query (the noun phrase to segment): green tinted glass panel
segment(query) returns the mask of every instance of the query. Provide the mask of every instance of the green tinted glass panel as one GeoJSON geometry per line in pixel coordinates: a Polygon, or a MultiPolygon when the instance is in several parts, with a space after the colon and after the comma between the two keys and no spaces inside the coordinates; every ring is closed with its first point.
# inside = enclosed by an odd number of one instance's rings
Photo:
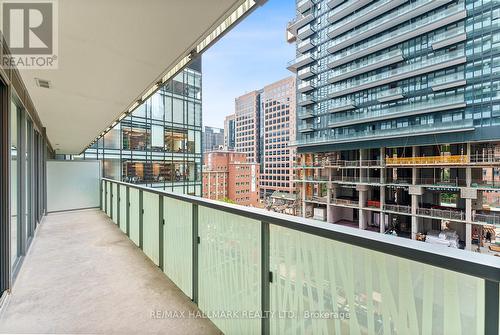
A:
{"type": "MultiPolygon", "coordinates": [[[[258,221],[212,209],[199,206],[199,235],[201,239],[199,247],[199,308],[205,312],[219,312],[230,311],[236,313],[255,313],[261,311],[261,223],[258,221]]],[[[261,320],[257,318],[231,317],[225,318],[212,318],[215,325],[225,334],[261,334],[261,320]]]]}
{"type": "Polygon", "coordinates": [[[133,188],[129,188],[129,198],[130,202],[129,213],[130,230],[129,237],[138,247],[140,242],[140,232],[139,234],[140,228],[140,217],[139,208],[140,210],[139,202],[139,198],[140,191],[133,188]]]}
{"type": "Polygon", "coordinates": [[[292,317],[271,318],[271,333],[276,334],[477,334],[484,333],[484,281],[473,277],[343,243],[271,225],[270,230],[270,266],[274,279],[270,287],[272,312],[293,311],[292,317]]]}
{"type": "Polygon", "coordinates": [[[146,255],[157,265],[159,265],[159,241],[160,237],[159,228],[159,195],[148,192],[143,192],[143,207],[144,211],[143,218],[143,250],[146,255]]]}
{"type": "Polygon", "coordinates": [[[101,186],[101,208],[104,212],[106,210],[105,206],[106,192],[105,193],[106,187],[106,181],[102,181],[101,186]]]}
{"type": "Polygon", "coordinates": [[[106,200],[107,198],[106,212],[109,217],[111,217],[111,205],[112,207],[111,198],[111,184],[110,182],[106,182],[106,200]]]}
{"type": "Polygon", "coordinates": [[[112,218],[113,220],[117,225],[118,221],[118,198],[119,200],[118,191],[118,184],[114,183],[112,183],[112,218]]]}
{"type": "Polygon", "coordinates": [[[119,189],[119,203],[120,213],[119,226],[121,230],[125,233],[126,233],[127,213],[127,195],[126,197],[127,191],[127,187],[123,185],[121,185],[119,189]]]}
{"type": "Polygon", "coordinates": [[[165,197],[164,196],[163,201],[164,210],[163,211],[165,223],[163,232],[164,262],[164,272],[187,296],[192,297],[192,204],[185,202],[165,197]]]}

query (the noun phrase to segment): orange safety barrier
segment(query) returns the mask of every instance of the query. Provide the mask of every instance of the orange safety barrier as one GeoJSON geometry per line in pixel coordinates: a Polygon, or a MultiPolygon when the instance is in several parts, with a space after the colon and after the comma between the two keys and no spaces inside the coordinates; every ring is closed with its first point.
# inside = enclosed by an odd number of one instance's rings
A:
{"type": "Polygon", "coordinates": [[[414,165],[437,164],[469,164],[469,158],[465,155],[450,155],[448,156],[439,156],[417,157],[402,157],[400,158],[396,157],[386,158],[386,165],[414,165]]]}

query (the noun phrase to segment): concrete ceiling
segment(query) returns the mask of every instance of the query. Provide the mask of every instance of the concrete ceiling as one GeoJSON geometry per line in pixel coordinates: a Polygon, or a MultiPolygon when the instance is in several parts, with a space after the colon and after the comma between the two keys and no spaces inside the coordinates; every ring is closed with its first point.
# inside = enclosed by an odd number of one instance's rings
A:
{"type": "Polygon", "coordinates": [[[196,44],[212,30],[214,25],[231,13],[243,0],[58,0],[59,22],[59,65],[57,70],[22,70],[21,74],[31,96],[51,143],[58,153],[80,153],[88,144],[114,121],[166,71],[174,66],[179,58],[188,54],[196,44]],[[41,88],[36,85],[35,77],[51,81],[51,89],[41,88]]]}

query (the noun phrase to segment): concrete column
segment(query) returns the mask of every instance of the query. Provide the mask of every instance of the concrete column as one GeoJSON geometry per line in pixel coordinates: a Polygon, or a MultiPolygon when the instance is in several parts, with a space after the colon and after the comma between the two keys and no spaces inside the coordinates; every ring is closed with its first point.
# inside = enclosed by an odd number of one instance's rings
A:
{"type": "Polygon", "coordinates": [[[332,188],[333,187],[332,180],[332,173],[331,169],[328,169],[328,179],[329,181],[327,185],[327,222],[329,223],[333,223],[332,212],[331,214],[332,208],[331,208],[332,188]]]}
{"type": "Polygon", "coordinates": [[[366,206],[367,202],[368,190],[368,186],[366,185],[359,185],[359,183],[356,187],[357,190],[359,195],[359,229],[363,229],[363,230],[367,228],[367,220],[366,215],[367,215],[366,211],[362,209],[362,208],[366,206]]]}
{"type": "Polygon", "coordinates": [[[465,213],[466,219],[466,225],[465,242],[466,246],[465,247],[466,250],[471,250],[472,248],[471,243],[472,245],[472,223],[471,225],[472,219],[472,199],[465,199],[466,201],[466,209],[465,213]]]}
{"type": "Polygon", "coordinates": [[[360,180],[361,182],[366,180],[367,173],[367,169],[363,168],[363,161],[367,160],[367,150],[365,149],[361,149],[359,150],[360,156],[360,161],[360,180]]]}
{"type": "Polygon", "coordinates": [[[302,206],[302,217],[306,218],[306,201],[305,203],[306,197],[306,184],[303,180],[301,188],[302,206]]]}
{"type": "Polygon", "coordinates": [[[416,240],[416,236],[418,232],[419,228],[417,213],[418,203],[418,196],[416,195],[411,195],[411,210],[412,214],[411,221],[411,238],[416,240]]]}
{"type": "Polygon", "coordinates": [[[386,225],[385,218],[385,214],[384,210],[385,202],[385,186],[381,186],[380,189],[380,202],[381,206],[380,219],[380,233],[384,233],[385,231],[385,223],[386,225]]]}
{"type": "Polygon", "coordinates": [[[386,151],[385,148],[380,148],[380,163],[382,167],[380,173],[380,180],[381,184],[384,184],[386,179],[386,175],[385,160],[386,151]]]}

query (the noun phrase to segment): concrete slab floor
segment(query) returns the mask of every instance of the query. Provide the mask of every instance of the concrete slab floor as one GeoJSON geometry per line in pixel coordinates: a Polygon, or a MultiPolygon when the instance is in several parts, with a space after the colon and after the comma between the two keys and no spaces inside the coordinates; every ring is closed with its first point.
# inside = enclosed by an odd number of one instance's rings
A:
{"type": "Polygon", "coordinates": [[[189,318],[153,318],[151,313],[155,311],[173,311],[198,312],[197,306],[172,283],[111,221],[105,214],[98,210],[84,210],[48,215],[39,229],[13,288],[11,296],[2,309],[0,317],[0,333],[24,333],[149,334],[217,334],[221,333],[210,320],[189,318]]]}

